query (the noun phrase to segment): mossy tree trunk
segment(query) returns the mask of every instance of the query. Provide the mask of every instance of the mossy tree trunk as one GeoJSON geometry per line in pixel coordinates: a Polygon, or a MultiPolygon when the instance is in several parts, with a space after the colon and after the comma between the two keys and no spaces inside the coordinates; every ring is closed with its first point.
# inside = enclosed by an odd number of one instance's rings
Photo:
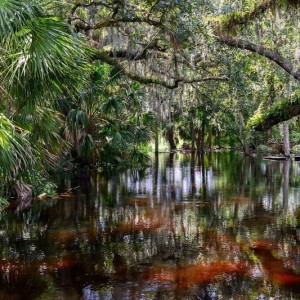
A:
{"type": "Polygon", "coordinates": [[[174,129],[174,125],[172,125],[167,129],[166,134],[166,138],[169,144],[170,148],[170,150],[176,150],[177,148],[175,141],[174,134],[175,136],[174,129]]]}
{"type": "Polygon", "coordinates": [[[195,151],[195,132],[194,123],[192,119],[190,123],[190,127],[191,143],[191,152],[194,153],[195,151]]]}
{"type": "Polygon", "coordinates": [[[247,156],[251,156],[250,150],[249,143],[247,135],[247,131],[246,126],[244,121],[244,117],[240,110],[237,113],[240,125],[240,137],[239,137],[242,144],[244,154],[247,156]]]}
{"type": "Polygon", "coordinates": [[[289,132],[289,123],[286,121],[284,121],[282,125],[283,133],[283,150],[284,154],[286,157],[290,157],[290,149],[289,132]]]}

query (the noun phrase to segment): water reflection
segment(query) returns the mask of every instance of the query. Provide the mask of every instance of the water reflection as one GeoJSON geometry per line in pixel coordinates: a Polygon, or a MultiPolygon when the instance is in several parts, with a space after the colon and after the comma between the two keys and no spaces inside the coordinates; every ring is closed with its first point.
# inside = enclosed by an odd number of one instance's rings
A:
{"type": "Polygon", "coordinates": [[[73,187],[80,187],[51,200],[33,202],[31,206],[2,212],[0,219],[0,299],[200,299],[267,299],[271,297],[300,299],[300,190],[299,186],[300,164],[286,161],[280,162],[262,161],[231,153],[219,153],[200,156],[172,154],[159,155],[153,164],[153,168],[142,174],[130,171],[93,177],[90,181],[72,182],[66,177],[61,184],[61,190],[66,191],[73,187]]]}

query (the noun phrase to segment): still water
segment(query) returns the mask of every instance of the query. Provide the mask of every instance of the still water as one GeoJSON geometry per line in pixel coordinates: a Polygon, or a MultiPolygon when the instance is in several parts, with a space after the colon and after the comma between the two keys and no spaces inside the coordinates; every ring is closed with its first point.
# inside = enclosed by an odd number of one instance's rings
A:
{"type": "Polygon", "coordinates": [[[236,153],[214,153],[200,157],[178,154],[161,154],[152,167],[143,174],[131,171],[95,176],[88,180],[62,179],[59,188],[62,193],[55,199],[37,200],[8,209],[0,213],[0,299],[108,299],[288,299],[300,299],[300,163],[291,161],[280,162],[246,158],[236,153]]]}

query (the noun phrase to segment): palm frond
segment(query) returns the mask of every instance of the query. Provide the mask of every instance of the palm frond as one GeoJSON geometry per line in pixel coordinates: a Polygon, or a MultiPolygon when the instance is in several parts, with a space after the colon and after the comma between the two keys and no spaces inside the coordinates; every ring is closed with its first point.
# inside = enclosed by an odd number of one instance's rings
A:
{"type": "MultiPolygon", "coordinates": [[[[24,102],[31,101],[35,101],[47,98],[53,98],[60,94],[65,93],[75,88],[78,84],[79,79],[82,75],[86,65],[85,54],[80,40],[69,32],[69,30],[63,22],[56,18],[45,14],[38,6],[26,1],[19,1],[24,7],[31,7],[32,13],[27,13],[26,17],[22,18],[17,27],[9,34],[4,29],[2,34],[5,38],[5,42],[2,47],[2,51],[1,58],[3,66],[1,72],[7,88],[11,95],[24,102]]],[[[16,4],[18,1],[9,0],[0,2],[0,22],[4,23],[7,28],[11,27],[9,20],[5,20],[9,17],[14,6],[16,7],[16,14],[18,17],[18,9],[20,5],[16,4]],[[3,3],[10,4],[11,10],[3,9],[3,3]]]]}
{"type": "Polygon", "coordinates": [[[39,9],[35,6],[33,6],[28,2],[17,0],[0,0],[0,39],[2,40],[10,37],[28,23],[28,21],[35,17],[40,13],[39,9]]]}
{"type": "Polygon", "coordinates": [[[1,174],[5,177],[15,177],[19,170],[24,169],[34,164],[35,162],[35,158],[36,150],[32,148],[27,138],[28,133],[21,129],[17,127],[8,119],[2,114],[0,114],[0,170],[1,174]]]}

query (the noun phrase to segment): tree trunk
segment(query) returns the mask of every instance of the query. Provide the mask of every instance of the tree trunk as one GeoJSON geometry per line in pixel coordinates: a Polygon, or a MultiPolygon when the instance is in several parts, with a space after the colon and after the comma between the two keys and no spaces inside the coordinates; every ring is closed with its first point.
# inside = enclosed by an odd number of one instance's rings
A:
{"type": "Polygon", "coordinates": [[[283,122],[283,148],[284,154],[286,157],[290,157],[290,150],[289,133],[289,125],[287,121],[283,122]]]}
{"type": "Polygon", "coordinates": [[[202,121],[201,128],[201,150],[200,148],[201,153],[204,153],[205,151],[205,136],[206,122],[205,117],[202,121]]]}
{"type": "Polygon", "coordinates": [[[195,128],[195,138],[197,150],[198,153],[202,152],[201,151],[201,140],[202,142],[201,133],[201,129],[199,128],[195,128]]]}
{"type": "Polygon", "coordinates": [[[167,129],[166,133],[166,137],[168,142],[170,146],[170,150],[176,150],[177,148],[174,138],[174,126],[172,125],[171,127],[167,129]]]}
{"type": "Polygon", "coordinates": [[[246,156],[251,156],[249,144],[247,140],[246,125],[245,127],[244,117],[240,111],[237,112],[240,125],[240,139],[242,142],[243,151],[246,156]]]}
{"type": "Polygon", "coordinates": [[[270,109],[266,110],[267,114],[264,114],[265,116],[262,121],[260,121],[252,126],[252,128],[258,131],[264,131],[269,130],[273,126],[280,123],[281,122],[286,121],[300,114],[300,98],[299,98],[294,101],[290,103],[290,100],[284,100],[285,102],[284,109],[276,108],[276,102],[270,109]]]}
{"type": "Polygon", "coordinates": [[[290,161],[285,161],[283,167],[283,184],[282,188],[283,194],[283,213],[286,214],[288,210],[289,196],[289,184],[290,180],[289,179],[290,165],[290,161]]]}
{"type": "Polygon", "coordinates": [[[195,151],[195,132],[194,123],[192,119],[190,123],[190,127],[191,143],[191,152],[194,153],[195,151]]]}
{"type": "Polygon", "coordinates": [[[155,134],[155,152],[154,150],[155,154],[157,154],[159,153],[159,137],[158,130],[155,134]]]}
{"type": "Polygon", "coordinates": [[[208,128],[208,149],[211,153],[212,149],[212,130],[210,125],[208,128]]]}

